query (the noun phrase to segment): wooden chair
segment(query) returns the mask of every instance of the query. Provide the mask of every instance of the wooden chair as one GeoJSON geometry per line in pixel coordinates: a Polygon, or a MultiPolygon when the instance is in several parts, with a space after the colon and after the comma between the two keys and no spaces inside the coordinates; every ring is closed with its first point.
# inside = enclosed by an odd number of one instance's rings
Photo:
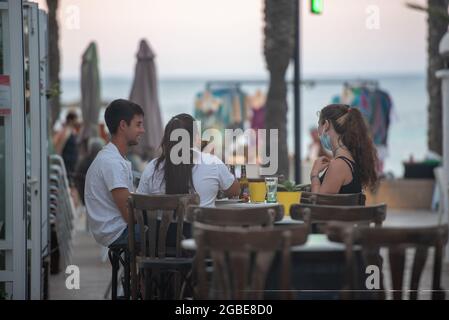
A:
{"type": "Polygon", "coordinates": [[[268,273],[277,253],[280,252],[281,265],[280,278],[280,289],[284,298],[291,298],[290,286],[290,246],[299,245],[306,243],[308,228],[303,225],[298,225],[282,227],[273,227],[257,229],[252,229],[237,227],[218,227],[195,222],[194,227],[195,238],[197,245],[197,261],[196,268],[198,277],[199,299],[263,299],[265,285],[268,273]],[[205,262],[205,258],[210,256],[213,264],[212,281],[208,281],[208,267],[205,262]]]}
{"type": "Polygon", "coordinates": [[[372,223],[377,226],[381,226],[386,217],[386,204],[381,204],[373,206],[333,206],[301,204],[294,204],[291,209],[291,218],[295,220],[301,220],[310,227],[313,233],[321,233],[324,226],[325,229],[327,223],[331,221],[351,222],[354,224],[368,225],[372,223]]]}
{"type": "Polygon", "coordinates": [[[242,209],[221,208],[213,207],[208,207],[190,206],[187,215],[186,220],[190,222],[202,222],[200,223],[221,226],[232,226],[236,227],[251,226],[271,226],[276,219],[283,219],[278,216],[278,211],[276,211],[274,207],[250,207],[242,209]]]}
{"type": "Polygon", "coordinates": [[[301,198],[300,203],[306,204],[325,205],[331,205],[335,206],[339,205],[344,206],[364,206],[366,201],[366,197],[364,193],[346,194],[322,194],[307,192],[301,192],[301,198]]]}
{"type": "MultiPolygon", "coordinates": [[[[279,212],[281,212],[283,217],[283,209],[281,206],[275,207],[250,207],[243,209],[219,208],[208,207],[190,206],[188,212],[186,220],[192,223],[195,222],[199,222],[205,224],[226,227],[244,227],[254,229],[267,227],[272,225],[279,212]]],[[[210,257],[205,257],[203,262],[207,264],[207,275],[208,281],[211,281],[213,270],[213,264],[210,257]]],[[[196,272],[197,268],[194,266],[191,281],[196,289],[198,281],[196,272]]],[[[196,256],[194,260],[194,265],[199,263],[196,256]]]]}
{"type": "Polygon", "coordinates": [[[430,227],[410,228],[373,228],[336,223],[330,223],[327,230],[329,239],[335,241],[342,241],[346,243],[347,269],[347,282],[350,289],[354,288],[353,275],[354,258],[353,251],[353,246],[360,246],[366,265],[378,266],[380,273],[380,288],[372,292],[375,299],[386,299],[382,258],[378,253],[381,248],[387,249],[390,268],[391,282],[394,300],[404,299],[403,285],[407,249],[411,248],[415,249],[409,286],[409,300],[416,300],[418,296],[418,289],[420,280],[428,255],[429,248],[434,247],[432,290],[432,299],[445,299],[445,293],[440,286],[442,264],[444,248],[448,240],[448,224],[430,227]]]}
{"type": "MultiPolygon", "coordinates": [[[[167,298],[166,291],[170,286],[166,283],[160,283],[155,287],[152,285],[156,282],[158,275],[160,281],[168,274],[180,275],[185,281],[186,274],[191,270],[192,258],[185,256],[182,251],[181,241],[184,237],[184,216],[189,205],[199,203],[199,198],[197,194],[171,195],[147,195],[132,193],[128,200],[129,212],[128,226],[129,230],[129,243],[131,274],[131,295],[133,299],[138,299],[138,289],[137,266],[142,273],[142,277],[145,284],[144,298],[167,298]],[[167,237],[170,226],[175,227],[175,234],[171,237],[167,237]],[[135,234],[135,227],[139,228],[140,241],[136,243],[135,234]],[[153,296],[153,288],[158,294],[153,296]]],[[[175,279],[174,298],[180,298],[179,291],[178,279],[175,279]]]]}

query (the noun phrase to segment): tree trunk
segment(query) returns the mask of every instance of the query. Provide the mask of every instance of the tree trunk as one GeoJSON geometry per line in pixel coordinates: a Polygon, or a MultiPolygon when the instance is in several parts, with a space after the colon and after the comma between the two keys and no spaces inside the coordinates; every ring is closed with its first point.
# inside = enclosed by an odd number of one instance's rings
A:
{"type": "MultiPolygon", "coordinates": [[[[287,113],[288,109],[287,100],[287,85],[284,78],[286,72],[270,72],[270,84],[267,97],[266,106],[266,112],[265,116],[266,126],[267,129],[278,129],[278,174],[282,174],[287,180],[289,176],[289,165],[287,139],[287,113]]],[[[269,144],[269,137],[267,134],[267,151],[268,149],[271,155],[271,148],[269,144]]]]}
{"type": "MultiPolygon", "coordinates": [[[[442,155],[442,106],[441,83],[440,79],[436,78],[435,72],[443,68],[443,60],[438,51],[440,41],[447,30],[448,26],[447,22],[439,17],[429,14],[428,17],[428,58],[427,81],[427,89],[429,98],[428,113],[428,149],[442,155]]],[[[446,12],[449,4],[449,0],[428,0],[428,7],[437,8],[445,12],[446,12]]]]}
{"type": "Polygon", "coordinates": [[[50,123],[52,128],[55,123],[58,119],[61,107],[60,98],[60,78],[59,80],[60,64],[59,39],[59,30],[57,18],[58,0],[47,0],[48,12],[48,47],[49,55],[48,53],[49,71],[49,83],[50,95],[49,102],[51,118],[50,123]]]}
{"type": "MultiPolygon", "coordinates": [[[[294,16],[295,10],[295,0],[265,0],[265,6],[264,10],[265,18],[265,24],[264,31],[265,35],[264,44],[264,53],[266,61],[266,65],[270,75],[270,81],[266,104],[265,123],[267,129],[277,129],[279,134],[278,147],[278,174],[283,174],[288,180],[289,174],[289,165],[287,139],[287,85],[285,79],[285,74],[294,51],[295,38],[294,40],[295,22],[294,16]]],[[[269,139],[267,137],[267,148],[271,154],[269,139]]]]}

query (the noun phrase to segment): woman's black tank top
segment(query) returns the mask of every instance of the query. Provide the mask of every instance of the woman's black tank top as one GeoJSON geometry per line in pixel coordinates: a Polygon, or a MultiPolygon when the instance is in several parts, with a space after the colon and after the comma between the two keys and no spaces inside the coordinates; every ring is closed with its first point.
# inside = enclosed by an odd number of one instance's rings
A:
{"type": "MultiPolygon", "coordinates": [[[[341,187],[338,193],[341,194],[345,194],[358,193],[362,192],[362,186],[361,184],[359,170],[357,164],[346,157],[342,156],[340,156],[335,159],[341,159],[347,163],[351,170],[353,179],[348,184],[341,186],[341,187]]],[[[327,170],[326,171],[320,178],[321,184],[324,180],[324,178],[326,174],[327,170]]]]}

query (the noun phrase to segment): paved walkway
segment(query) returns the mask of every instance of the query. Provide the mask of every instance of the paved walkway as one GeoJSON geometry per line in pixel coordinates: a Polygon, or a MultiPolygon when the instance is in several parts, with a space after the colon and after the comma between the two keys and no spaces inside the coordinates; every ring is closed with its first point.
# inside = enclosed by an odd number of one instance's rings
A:
{"type": "MultiPolygon", "coordinates": [[[[50,277],[50,299],[87,300],[95,300],[104,299],[104,294],[109,284],[111,273],[111,267],[108,259],[102,260],[102,247],[97,244],[89,233],[82,231],[78,231],[75,236],[73,244],[73,250],[72,263],[80,268],[80,290],[67,290],[65,284],[65,278],[66,276],[64,272],[50,277]]],[[[438,221],[438,214],[428,211],[412,211],[390,210],[389,209],[385,226],[420,226],[435,225],[438,221]]],[[[421,282],[423,290],[430,289],[431,285],[431,269],[430,260],[429,258],[421,282]]],[[[448,290],[445,297],[449,300],[449,263],[445,263],[442,272],[442,287],[448,290]]],[[[429,292],[422,291],[422,298],[429,298],[429,292]]]]}
{"type": "Polygon", "coordinates": [[[90,234],[84,231],[78,231],[74,237],[73,246],[72,264],[78,266],[80,271],[80,289],[68,290],[65,285],[66,274],[63,269],[59,274],[50,276],[49,294],[51,299],[76,300],[97,300],[104,299],[104,294],[108,286],[111,276],[111,267],[108,259],[103,259],[102,247],[98,245],[90,234]]]}

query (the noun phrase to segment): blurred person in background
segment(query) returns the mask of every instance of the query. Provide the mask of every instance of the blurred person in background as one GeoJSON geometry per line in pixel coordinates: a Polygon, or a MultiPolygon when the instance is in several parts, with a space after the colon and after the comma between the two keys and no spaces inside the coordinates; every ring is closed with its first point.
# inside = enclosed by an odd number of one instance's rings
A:
{"type": "Polygon", "coordinates": [[[332,157],[330,156],[333,156],[325,150],[320,141],[320,138],[318,132],[318,128],[314,127],[310,129],[310,135],[312,140],[308,147],[308,154],[306,160],[312,162],[312,163],[318,158],[322,156],[332,157]]]}
{"type": "Polygon", "coordinates": [[[72,185],[73,179],[78,159],[79,150],[78,149],[78,139],[77,139],[80,128],[80,124],[77,113],[73,111],[69,111],[66,117],[65,122],[62,128],[55,136],[53,141],[55,148],[56,153],[62,156],[69,180],[72,185]]]}
{"type": "Polygon", "coordinates": [[[85,182],[86,174],[91,164],[100,150],[102,149],[105,143],[102,138],[91,138],[88,145],[88,154],[81,160],[77,166],[75,174],[75,180],[74,178],[76,188],[78,192],[80,199],[83,205],[85,205],[84,194],[85,182]]]}

